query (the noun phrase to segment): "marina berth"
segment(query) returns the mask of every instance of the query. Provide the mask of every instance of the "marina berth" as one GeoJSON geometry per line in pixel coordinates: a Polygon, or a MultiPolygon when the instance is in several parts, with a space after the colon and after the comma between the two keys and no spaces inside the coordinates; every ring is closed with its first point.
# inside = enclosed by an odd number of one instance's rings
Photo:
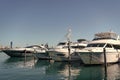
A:
{"type": "Polygon", "coordinates": [[[105,60],[104,51],[103,51],[105,48],[106,61],[107,65],[109,63],[115,63],[119,62],[120,58],[120,44],[119,35],[115,34],[117,33],[111,32],[101,32],[103,33],[99,33],[95,34],[95,37],[92,41],[88,43],[87,47],[81,50],[77,50],[76,53],[80,53],[79,54],[84,64],[92,65],[93,64],[104,64],[105,60]]]}
{"type": "Polygon", "coordinates": [[[44,46],[32,45],[33,46],[29,46],[20,48],[11,48],[2,50],[4,53],[11,57],[28,57],[35,56],[32,54],[41,53],[46,53],[46,49],[47,50],[44,46]]]}
{"type": "MultiPolygon", "coordinates": [[[[58,43],[58,44],[55,48],[48,50],[48,52],[51,58],[55,61],[72,61],[81,60],[79,54],[77,53],[75,53],[74,54],[75,50],[85,48],[87,45],[87,43],[83,43],[81,40],[81,43],[77,42],[70,42],[70,53],[69,55],[68,42],[62,42],[58,43]],[[70,58],[70,59],[69,60],[69,58],[70,58]]],[[[84,40],[84,42],[85,42],[85,41],[84,40]]]]}

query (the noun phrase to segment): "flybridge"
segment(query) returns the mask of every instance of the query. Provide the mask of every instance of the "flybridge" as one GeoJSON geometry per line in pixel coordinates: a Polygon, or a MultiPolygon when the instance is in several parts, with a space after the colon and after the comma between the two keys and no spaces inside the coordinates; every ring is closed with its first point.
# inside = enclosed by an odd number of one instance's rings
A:
{"type": "Polygon", "coordinates": [[[95,38],[92,40],[105,39],[116,39],[114,40],[118,39],[119,36],[115,33],[113,32],[103,32],[95,34],[95,38]]]}

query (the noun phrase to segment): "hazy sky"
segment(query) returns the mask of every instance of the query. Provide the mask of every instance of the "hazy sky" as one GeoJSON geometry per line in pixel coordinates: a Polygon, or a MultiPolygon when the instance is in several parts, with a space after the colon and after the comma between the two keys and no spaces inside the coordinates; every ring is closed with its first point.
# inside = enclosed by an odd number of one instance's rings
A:
{"type": "Polygon", "coordinates": [[[9,45],[10,41],[13,41],[15,47],[16,46],[23,46],[35,44],[43,44],[47,43],[51,45],[56,45],[58,42],[63,40],[65,35],[66,34],[69,27],[72,29],[72,41],[76,41],[77,39],[84,38],[90,40],[94,39],[93,38],[95,33],[99,32],[108,31],[112,30],[118,34],[120,34],[120,0],[0,0],[0,45],[6,46],[9,45]]]}

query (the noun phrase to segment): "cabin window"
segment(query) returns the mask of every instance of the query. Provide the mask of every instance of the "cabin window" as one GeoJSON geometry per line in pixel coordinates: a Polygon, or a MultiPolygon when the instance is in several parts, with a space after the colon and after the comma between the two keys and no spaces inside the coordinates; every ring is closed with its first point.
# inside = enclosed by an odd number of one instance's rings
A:
{"type": "Polygon", "coordinates": [[[60,43],[57,45],[66,45],[66,43],[60,43]]]}
{"type": "Polygon", "coordinates": [[[65,54],[57,54],[57,56],[65,56],[65,54]]]}
{"type": "Polygon", "coordinates": [[[107,43],[106,48],[112,48],[112,45],[108,44],[107,43]]]}
{"type": "Polygon", "coordinates": [[[78,56],[80,55],[76,52],[71,55],[73,56],[78,56]]]}
{"type": "Polygon", "coordinates": [[[64,46],[63,48],[68,48],[68,46],[64,46]]]}
{"type": "Polygon", "coordinates": [[[114,45],[112,46],[116,49],[120,49],[120,45],[114,45]]]}
{"type": "Polygon", "coordinates": [[[85,46],[70,46],[73,48],[85,48],[85,46]]]}
{"type": "Polygon", "coordinates": [[[106,44],[96,43],[98,44],[88,44],[87,47],[102,47],[106,44]]]}
{"type": "MultiPolygon", "coordinates": [[[[72,48],[77,49],[81,49],[86,47],[84,46],[69,46],[72,48]]],[[[63,48],[68,48],[68,46],[64,46],[63,48]]]]}

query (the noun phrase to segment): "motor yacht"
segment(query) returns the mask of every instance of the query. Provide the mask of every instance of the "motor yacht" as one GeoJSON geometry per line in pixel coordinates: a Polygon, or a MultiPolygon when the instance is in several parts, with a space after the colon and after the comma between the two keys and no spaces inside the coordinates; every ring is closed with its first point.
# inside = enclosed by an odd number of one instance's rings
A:
{"type": "Polygon", "coordinates": [[[58,44],[55,48],[48,50],[48,52],[51,58],[55,61],[72,61],[81,60],[80,57],[81,56],[77,53],[74,52],[78,49],[82,49],[86,47],[87,45],[88,44],[84,41],[82,42],[81,40],[81,43],[77,42],[70,42],[70,52],[69,49],[68,42],[62,42],[58,43],[58,44]]]}
{"type": "Polygon", "coordinates": [[[90,42],[88,43],[87,47],[81,50],[76,50],[76,53],[80,53],[79,54],[84,64],[89,64],[87,65],[96,64],[103,64],[105,63],[105,59],[106,59],[106,63],[114,63],[119,62],[120,58],[120,44],[119,35],[116,34],[116,33],[109,31],[111,32],[103,32],[95,34],[95,35],[94,39],[90,42]]]}
{"type": "Polygon", "coordinates": [[[33,46],[22,47],[18,48],[13,48],[3,49],[2,51],[8,55],[8,56],[13,57],[29,57],[34,55],[32,54],[41,53],[46,53],[46,49],[47,50],[44,46],[35,45],[31,45],[33,46]]]}

